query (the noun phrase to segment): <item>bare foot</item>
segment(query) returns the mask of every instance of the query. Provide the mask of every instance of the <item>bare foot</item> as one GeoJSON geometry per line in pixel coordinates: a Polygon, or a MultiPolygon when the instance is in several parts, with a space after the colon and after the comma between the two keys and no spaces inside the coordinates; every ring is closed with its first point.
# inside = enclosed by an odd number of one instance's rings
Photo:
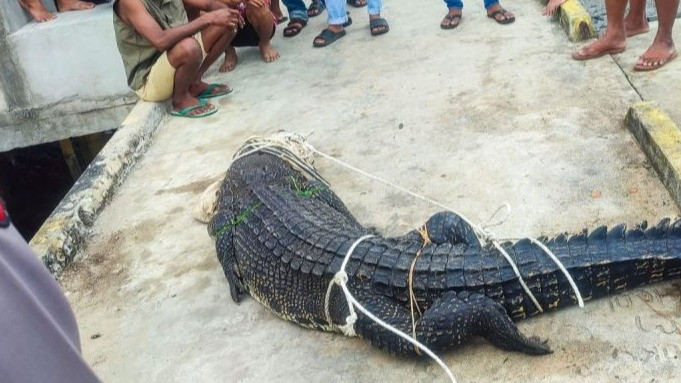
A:
{"type": "Polygon", "coordinates": [[[56,18],[56,15],[46,10],[45,8],[39,0],[19,0],[20,5],[27,11],[36,22],[44,22],[52,20],[56,18]]]}
{"type": "Polygon", "coordinates": [[[626,40],[621,41],[613,41],[609,39],[602,38],[589,45],[588,45],[573,53],[572,58],[576,60],[587,60],[603,56],[603,55],[621,53],[626,49],[626,40]]]}
{"type": "Polygon", "coordinates": [[[64,12],[74,10],[85,10],[94,8],[96,4],[88,2],[79,0],[57,0],[57,7],[60,12],[64,12]]]}
{"type": "Polygon", "coordinates": [[[277,60],[280,56],[278,52],[274,49],[269,41],[265,43],[261,43],[259,47],[261,54],[262,57],[265,62],[272,62],[277,60]]]}
{"type": "Polygon", "coordinates": [[[235,49],[230,45],[225,52],[225,58],[223,64],[219,67],[219,72],[225,73],[234,70],[238,59],[235,49]]]}
{"type": "Polygon", "coordinates": [[[671,46],[662,43],[654,42],[644,54],[640,56],[634,67],[635,70],[640,71],[648,71],[657,69],[663,66],[677,57],[677,52],[673,44],[671,46]]]}

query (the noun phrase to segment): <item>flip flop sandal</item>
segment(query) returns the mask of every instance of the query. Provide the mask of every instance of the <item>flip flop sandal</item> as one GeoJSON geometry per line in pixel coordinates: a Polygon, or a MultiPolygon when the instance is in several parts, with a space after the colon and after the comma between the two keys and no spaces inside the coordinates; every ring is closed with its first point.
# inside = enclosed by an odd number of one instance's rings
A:
{"type": "Polygon", "coordinates": [[[322,31],[318,36],[316,36],[313,42],[313,46],[318,48],[327,46],[331,44],[346,35],[346,31],[344,30],[338,32],[334,32],[327,28],[322,31]],[[318,42],[319,37],[324,40],[322,42],[318,42]]]}
{"type": "Polygon", "coordinates": [[[178,111],[171,111],[171,115],[174,116],[189,118],[201,118],[209,116],[217,112],[218,109],[213,104],[209,104],[204,101],[200,100],[200,104],[182,109],[178,111]],[[204,107],[208,105],[212,105],[212,109],[210,109],[201,113],[191,115],[190,113],[195,110],[204,107]]]}
{"type": "Polygon", "coordinates": [[[515,20],[515,16],[507,17],[505,15],[508,11],[503,8],[500,8],[490,14],[486,15],[490,18],[494,19],[497,23],[502,24],[509,24],[514,22],[515,20]],[[505,19],[497,19],[496,16],[500,14],[503,15],[505,19]]]}
{"type": "Polygon", "coordinates": [[[675,52],[667,58],[645,58],[641,55],[639,59],[643,59],[645,64],[645,62],[654,62],[654,65],[639,65],[638,63],[634,65],[634,71],[650,71],[658,69],[662,67],[667,64],[678,56],[678,52],[675,52]]]}
{"type": "Polygon", "coordinates": [[[220,97],[227,95],[232,93],[233,89],[227,86],[226,84],[212,83],[202,92],[196,97],[201,100],[220,97]],[[223,85],[228,87],[226,90],[214,93],[213,92],[215,89],[223,85]]]}
{"type": "Polygon", "coordinates": [[[357,8],[361,8],[362,7],[367,6],[367,1],[357,0],[347,0],[347,4],[357,8]]]}
{"type": "Polygon", "coordinates": [[[315,17],[321,14],[326,8],[325,4],[322,2],[318,0],[314,0],[307,9],[307,13],[308,17],[315,17]]]}
{"type": "Polygon", "coordinates": [[[372,36],[376,36],[384,34],[388,32],[389,32],[390,28],[388,23],[384,18],[380,18],[378,19],[370,20],[370,31],[372,36]],[[376,29],[380,27],[386,27],[382,29],[376,29]]]}
{"type": "Polygon", "coordinates": [[[598,52],[591,54],[581,54],[586,48],[580,50],[572,53],[572,57],[574,60],[581,61],[588,60],[604,56],[610,54],[618,54],[624,52],[625,48],[618,48],[610,49],[598,52]]]}
{"type": "Polygon", "coordinates": [[[288,17],[284,16],[282,16],[282,17],[276,20],[276,24],[278,25],[283,23],[287,21],[288,21],[288,17]]]}
{"type": "Polygon", "coordinates": [[[353,21],[349,14],[349,12],[346,13],[347,17],[347,21],[341,25],[345,28],[351,25],[352,25],[353,21]]]}
{"type": "Polygon", "coordinates": [[[306,26],[308,21],[296,18],[292,18],[284,29],[283,34],[284,37],[293,37],[299,34],[306,26]]]}
{"type": "Polygon", "coordinates": [[[442,23],[440,25],[441,29],[449,30],[458,27],[461,21],[463,15],[459,14],[453,15],[448,14],[444,17],[443,21],[447,19],[450,23],[446,25],[442,23]],[[456,21],[456,24],[453,23],[456,21]]]}

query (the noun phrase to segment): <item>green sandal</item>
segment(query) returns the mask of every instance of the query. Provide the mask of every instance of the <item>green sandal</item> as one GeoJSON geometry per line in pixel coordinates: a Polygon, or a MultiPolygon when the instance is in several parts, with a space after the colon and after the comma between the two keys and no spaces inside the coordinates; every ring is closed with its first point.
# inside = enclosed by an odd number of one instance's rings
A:
{"type": "Polygon", "coordinates": [[[212,115],[212,114],[216,113],[218,109],[212,104],[207,103],[203,100],[200,100],[200,104],[198,105],[187,107],[178,111],[171,111],[171,115],[173,116],[189,118],[201,118],[212,115]],[[212,106],[212,108],[208,110],[201,113],[195,114],[189,114],[193,111],[200,108],[206,107],[208,105],[212,106]]]}
{"type": "Polygon", "coordinates": [[[196,97],[201,100],[220,97],[230,94],[234,90],[225,84],[212,83],[202,92],[196,97]],[[224,86],[228,89],[219,92],[213,93],[214,90],[220,86],[224,86]]]}

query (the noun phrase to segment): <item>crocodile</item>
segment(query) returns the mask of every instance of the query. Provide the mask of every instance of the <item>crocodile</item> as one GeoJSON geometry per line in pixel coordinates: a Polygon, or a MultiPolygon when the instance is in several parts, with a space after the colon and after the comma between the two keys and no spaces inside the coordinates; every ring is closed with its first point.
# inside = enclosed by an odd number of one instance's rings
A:
{"type": "MultiPolygon", "coordinates": [[[[495,246],[480,243],[473,227],[454,212],[440,212],[429,218],[422,228],[397,237],[386,237],[361,225],[322,177],[303,170],[293,162],[271,152],[257,151],[233,160],[217,194],[215,213],[207,227],[215,242],[217,256],[228,282],[231,298],[238,303],[246,293],[282,318],[308,328],[340,332],[349,314],[348,304],[341,288],[335,284],[327,291],[349,249],[357,239],[368,234],[375,234],[356,246],[346,266],[348,290],[364,307],[387,323],[415,338],[435,352],[455,349],[478,335],[500,349],[542,356],[553,352],[545,339],[522,334],[514,323],[525,318],[577,304],[578,299],[566,276],[546,253],[529,240],[505,241],[499,245],[509,254],[539,306],[532,301],[509,263],[495,246]]],[[[665,219],[648,228],[645,222],[629,229],[623,224],[609,229],[604,226],[570,235],[564,234],[537,239],[554,253],[569,273],[585,301],[651,283],[678,278],[681,274],[681,220],[665,219]]],[[[382,327],[360,312],[354,324],[356,335],[393,354],[405,356],[422,355],[411,343],[382,327]]]]}

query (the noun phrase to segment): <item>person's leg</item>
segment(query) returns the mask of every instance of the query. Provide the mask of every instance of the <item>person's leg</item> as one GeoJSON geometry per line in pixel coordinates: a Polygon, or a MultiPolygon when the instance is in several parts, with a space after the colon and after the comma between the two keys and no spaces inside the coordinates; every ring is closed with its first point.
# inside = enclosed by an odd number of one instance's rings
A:
{"type": "Polygon", "coordinates": [[[90,2],[78,0],[56,0],[58,12],[63,12],[75,10],[83,10],[95,8],[95,4],[90,2]]]}
{"type": "Polygon", "coordinates": [[[322,0],[312,0],[309,7],[307,9],[307,13],[308,17],[315,17],[321,14],[326,8],[325,2],[322,0]]]}
{"type": "Polygon", "coordinates": [[[25,9],[31,16],[36,22],[43,22],[52,20],[56,18],[56,15],[46,10],[46,9],[40,1],[41,0],[19,0],[21,7],[25,9]]]}
{"type": "Polygon", "coordinates": [[[264,61],[269,62],[275,61],[280,57],[278,52],[271,46],[271,38],[274,32],[274,26],[271,13],[268,8],[262,7],[258,8],[250,6],[247,6],[246,11],[246,17],[252,25],[256,32],[258,37],[258,44],[261,55],[264,61]]]}
{"type": "Polygon", "coordinates": [[[326,4],[328,15],[328,27],[319,35],[314,39],[313,45],[317,47],[328,45],[329,41],[333,42],[337,39],[345,35],[344,24],[348,22],[347,8],[345,0],[326,0],[326,4]]]}
{"type": "Polygon", "coordinates": [[[445,0],[446,5],[448,9],[448,13],[441,22],[440,27],[443,29],[451,29],[455,28],[460,24],[462,13],[463,4],[462,0],[445,0]]]}
{"type": "Polygon", "coordinates": [[[572,54],[573,59],[582,60],[590,59],[613,53],[621,53],[626,47],[626,31],[624,27],[624,16],[626,5],[626,1],[618,0],[605,0],[607,20],[607,28],[604,36],[603,36],[596,41],[586,46],[572,54]]]}
{"type": "Polygon", "coordinates": [[[288,25],[284,28],[283,33],[284,37],[292,37],[297,35],[307,25],[308,19],[307,10],[303,1],[304,0],[282,0],[283,4],[286,6],[288,13],[290,19],[288,25]]]}
{"type": "Polygon", "coordinates": [[[516,20],[514,14],[506,10],[500,5],[498,0],[484,0],[484,6],[487,11],[488,17],[493,18],[497,23],[504,24],[509,24],[516,20]]]}
{"type": "Polygon", "coordinates": [[[627,36],[629,37],[648,32],[649,30],[648,22],[646,12],[646,0],[629,0],[629,11],[625,17],[624,24],[627,36]]]}
{"type": "Polygon", "coordinates": [[[378,35],[386,33],[389,31],[389,26],[387,22],[380,15],[382,8],[382,0],[368,0],[368,6],[367,8],[369,16],[370,22],[370,30],[372,35],[378,35]]]}
{"type": "MultiPolygon", "coordinates": [[[[203,48],[206,54],[200,67],[196,81],[192,85],[190,89],[193,95],[198,95],[207,89],[209,85],[201,80],[204,74],[207,70],[221,55],[224,51],[226,54],[226,60],[229,53],[229,47],[236,34],[236,30],[217,26],[212,26],[206,28],[200,32],[201,39],[203,43],[203,48]]],[[[221,85],[213,90],[214,93],[224,92],[230,88],[226,85],[221,85]]]]}
{"type": "Polygon", "coordinates": [[[280,0],[271,0],[270,6],[270,10],[274,16],[277,22],[277,23],[285,21],[283,14],[280,7],[280,0]]]}
{"type": "Polygon", "coordinates": [[[636,70],[647,70],[656,69],[664,65],[676,57],[677,53],[672,36],[672,31],[679,4],[679,0],[656,0],[656,6],[658,17],[658,29],[654,40],[652,44],[644,54],[640,57],[635,66],[636,70]]]}
{"type": "Polygon", "coordinates": [[[189,115],[198,115],[215,109],[215,105],[207,104],[200,106],[201,102],[196,96],[190,92],[190,86],[196,82],[197,80],[203,57],[203,53],[201,47],[196,39],[192,38],[185,38],[167,51],[167,58],[170,64],[175,69],[173,90],[172,95],[172,102],[173,110],[177,112],[187,108],[201,106],[192,110],[189,115]]]}

